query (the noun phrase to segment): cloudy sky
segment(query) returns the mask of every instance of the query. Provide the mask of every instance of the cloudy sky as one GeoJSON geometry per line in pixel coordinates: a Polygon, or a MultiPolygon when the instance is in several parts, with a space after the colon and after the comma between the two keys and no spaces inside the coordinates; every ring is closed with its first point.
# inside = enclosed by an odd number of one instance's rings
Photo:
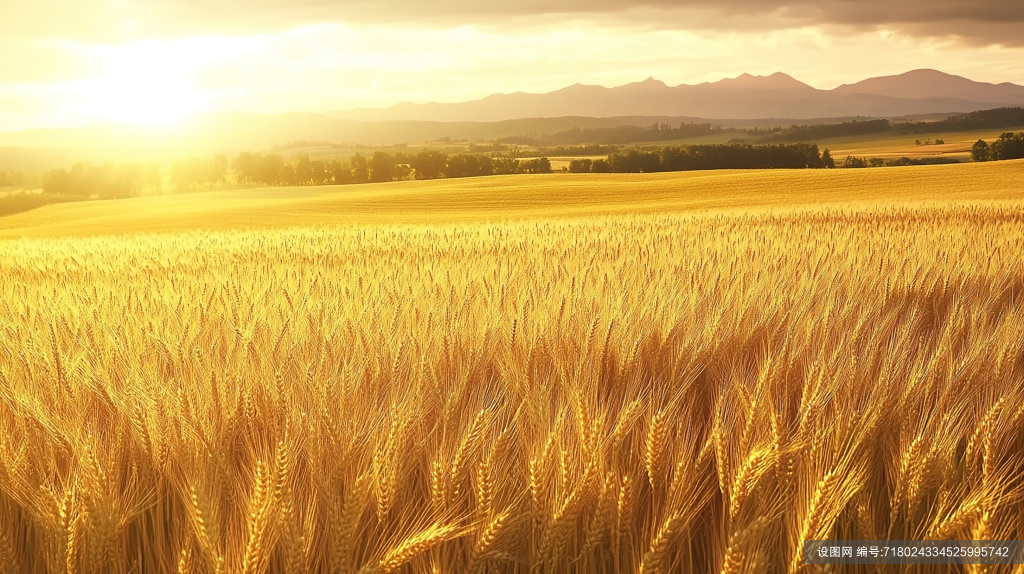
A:
{"type": "Polygon", "coordinates": [[[983,81],[1024,83],[1024,2],[1017,0],[659,0],[625,3],[618,0],[339,0],[34,0],[27,2],[0,0],[0,131],[114,121],[152,125],[171,124],[191,114],[210,111],[245,111],[269,113],[389,106],[402,101],[461,101],[499,92],[553,90],[576,82],[612,86],[654,77],[671,85],[712,81],[745,73],[764,74],[782,71],[821,89],[872,77],[932,67],[983,81]]]}

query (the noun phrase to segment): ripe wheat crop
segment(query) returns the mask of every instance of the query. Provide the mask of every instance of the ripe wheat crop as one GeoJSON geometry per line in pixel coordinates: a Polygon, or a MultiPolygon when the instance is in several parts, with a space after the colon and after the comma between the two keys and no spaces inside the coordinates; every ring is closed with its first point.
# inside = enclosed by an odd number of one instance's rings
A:
{"type": "Polygon", "coordinates": [[[832,211],[703,217],[643,215],[447,226],[371,226],[5,241],[0,245],[0,572],[388,573],[801,572],[803,539],[1016,539],[1024,537],[1024,209],[994,206],[832,211]]]}

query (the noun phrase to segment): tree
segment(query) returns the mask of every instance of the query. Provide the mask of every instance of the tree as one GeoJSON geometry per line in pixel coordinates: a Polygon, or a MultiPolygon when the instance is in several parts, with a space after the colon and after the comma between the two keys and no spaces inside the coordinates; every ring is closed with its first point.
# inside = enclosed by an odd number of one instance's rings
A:
{"type": "Polygon", "coordinates": [[[350,163],[353,183],[365,183],[369,181],[369,171],[366,158],[360,154],[357,154],[350,159],[350,163]]]}
{"type": "Polygon", "coordinates": [[[274,154],[270,154],[262,157],[258,174],[257,182],[267,185],[279,185],[281,181],[281,175],[284,165],[282,158],[278,155],[274,154]]]}
{"type": "Polygon", "coordinates": [[[217,184],[223,184],[227,183],[227,175],[229,164],[227,157],[223,155],[215,155],[212,159],[208,161],[205,169],[207,183],[212,185],[217,184]]]}
{"type": "Polygon", "coordinates": [[[353,175],[350,166],[340,161],[332,161],[328,168],[332,177],[334,185],[340,185],[353,183],[353,175]]]}
{"type": "Polygon", "coordinates": [[[446,169],[448,158],[444,152],[433,150],[423,150],[408,162],[415,174],[415,178],[420,180],[441,178],[446,169]]]}
{"type": "Polygon", "coordinates": [[[585,159],[574,159],[570,161],[569,168],[569,172],[574,173],[590,173],[592,165],[592,160],[584,158],[585,159]]]}
{"type": "Polygon", "coordinates": [[[990,148],[987,142],[980,138],[978,141],[974,143],[971,149],[971,154],[973,161],[980,162],[984,162],[990,160],[990,148]]]}
{"type": "Polygon", "coordinates": [[[242,152],[234,162],[234,168],[238,182],[250,185],[254,185],[259,183],[261,170],[262,158],[250,152],[242,152]]]}
{"type": "Polygon", "coordinates": [[[311,163],[308,154],[301,154],[295,166],[295,180],[298,185],[307,185],[313,182],[313,173],[311,163]]]}
{"type": "Polygon", "coordinates": [[[394,179],[398,181],[405,181],[411,179],[412,171],[411,166],[407,163],[403,163],[395,165],[394,170],[394,179]]]}
{"type": "Polygon", "coordinates": [[[298,185],[302,182],[297,181],[296,172],[292,164],[286,163],[282,165],[280,172],[279,183],[282,185],[293,186],[298,185]]]}
{"type": "Polygon", "coordinates": [[[55,169],[46,173],[43,178],[43,189],[45,194],[80,194],[81,189],[75,189],[71,175],[66,169],[55,169]]]}
{"type": "Polygon", "coordinates": [[[852,156],[847,156],[842,167],[847,168],[865,168],[868,166],[867,161],[863,158],[852,156]]]}
{"type": "Polygon", "coordinates": [[[492,170],[492,174],[497,175],[505,175],[519,173],[520,167],[518,160],[513,156],[498,156],[491,158],[492,170]]]}
{"type": "Polygon", "coordinates": [[[835,164],[834,160],[831,155],[830,150],[826,148],[822,153],[821,158],[822,163],[824,168],[835,168],[835,164]]]}
{"type": "Polygon", "coordinates": [[[325,162],[321,160],[314,160],[310,162],[310,180],[313,185],[324,185],[331,182],[332,176],[325,162]]]}
{"type": "Polygon", "coordinates": [[[990,159],[995,160],[1003,160],[1020,159],[1024,158],[1024,132],[1017,134],[1011,132],[1007,132],[1000,135],[998,139],[991,144],[990,149],[990,159]]]}
{"type": "Polygon", "coordinates": [[[459,178],[466,177],[468,174],[469,167],[467,164],[467,156],[460,154],[448,156],[446,165],[443,173],[445,178],[459,178]]]}
{"type": "Polygon", "coordinates": [[[591,168],[592,173],[611,173],[611,166],[606,159],[598,159],[593,161],[591,168]]]}
{"type": "Polygon", "coordinates": [[[1024,131],[1015,135],[1012,139],[1004,148],[1005,159],[1024,159],[1024,131]]]}
{"type": "Polygon", "coordinates": [[[387,153],[380,151],[376,151],[371,158],[369,164],[369,179],[371,182],[378,183],[393,181],[394,167],[394,159],[387,153]]]}
{"type": "Polygon", "coordinates": [[[494,164],[491,157],[484,155],[480,155],[476,156],[477,160],[476,165],[476,174],[482,176],[494,175],[494,164]]]}
{"type": "Polygon", "coordinates": [[[611,167],[611,171],[615,173],[649,173],[661,171],[661,158],[658,152],[648,151],[640,151],[636,149],[631,149],[624,153],[614,153],[609,155],[608,161],[611,167]]]}
{"type": "Polygon", "coordinates": [[[520,167],[521,171],[525,173],[536,174],[546,174],[552,172],[550,162],[547,157],[541,157],[521,162],[520,167]]]}

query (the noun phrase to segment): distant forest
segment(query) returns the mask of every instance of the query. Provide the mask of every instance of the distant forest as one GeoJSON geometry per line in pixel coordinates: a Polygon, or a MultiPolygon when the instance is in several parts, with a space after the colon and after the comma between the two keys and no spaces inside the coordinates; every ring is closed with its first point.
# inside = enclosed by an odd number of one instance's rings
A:
{"type": "MultiPolygon", "coordinates": [[[[451,178],[524,173],[551,173],[551,163],[546,157],[520,159],[512,155],[450,154],[435,150],[424,150],[417,154],[376,152],[370,156],[357,155],[345,161],[335,159],[319,160],[303,155],[289,159],[277,154],[242,153],[232,161],[222,154],[208,159],[195,158],[174,163],[169,175],[176,192],[196,191],[229,185],[280,186],[334,185],[389,182],[397,180],[451,178]]],[[[62,169],[52,170],[43,175],[43,193],[98,198],[121,198],[134,197],[147,192],[160,194],[164,177],[156,163],[146,167],[137,164],[95,165],[80,162],[70,170],[62,169]]]]}
{"type": "Polygon", "coordinates": [[[520,136],[501,138],[495,142],[502,143],[543,147],[588,144],[608,145],[613,144],[625,144],[643,141],[663,141],[692,138],[720,133],[736,132],[735,128],[725,128],[709,123],[682,123],[675,127],[662,123],[656,123],[648,127],[625,125],[608,128],[574,128],[548,135],[536,136],[520,136]]]}
{"type": "Polygon", "coordinates": [[[791,145],[744,145],[740,144],[720,145],[668,146],[659,151],[648,151],[635,149],[610,154],[607,159],[580,159],[570,162],[569,171],[575,173],[645,173],[702,170],[737,169],[794,169],[835,167],[828,149],[820,153],[816,144],[799,143],[791,145]]]}
{"type": "Polygon", "coordinates": [[[622,147],[621,145],[607,145],[591,144],[589,145],[565,146],[538,148],[538,154],[550,157],[561,157],[605,155],[619,151],[622,147]]]}
{"type": "Polygon", "coordinates": [[[1024,109],[1017,107],[1007,107],[953,115],[944,120],[932,122],[908,122],[896,123],[886,119],[870,119],[828,124],[810,124],[743,129],[725,128],[713,123],[683,123],[676,126],[660,123],[645,127],[628,125],[606,128],[575,128],[551,134],[524,135],[497,139],[495,143],[543,147],[591,145],[622,145],[640,142],[653,142],[686,139],[718,134],[735,133],[756,137],[755,143],[814,142],[820,139],[890,133],[909,134],[969,131],[979,129],[998,129],[1024,126],[1024,109]]]}
{"type": "Polygon", "coordinates": [[[880,119],[878,120],[854,121],[837,124],[826,124],[798,126],[794,125],[789,128],[764,128],[747,130],[748,135],[761,136],[757,141],[761,143],[788,142],[806,142],[829,138],[884,133],[890,129],[890,120],[880,119]]]}
{"type": "MultiPolygon", "coordinates": [[[[304,155],[290,160],[276,154],[243,153],[230,161],[224,155],[175,163],[169,175],[176,192],[195,191],[229,185],[280,186],[333,185],[388,182],[396,180],[454,178],[507,174],[550,173],[552,169],[548,157],[519,158],[512,155],[450,154],[436,150],[425,150],[416,154],[376,152],[371,156],[357,155],[345,161],[335,159],[317,160],[304,155]]],[[[570,171],[621,173],[726,169],[810,168],[833,167],[832,159],[827,151],[820,153],[816,144],[768,145],[710,145],[666,147],[658,152],[635,149],[610,153],[608,159],[573,161],[570,171]]],[[[44,193],[73,197],[123,198],[162,192],[163,175],[156,164],[146,167],[136,164],[98,166],[82,163],[69,170],[62,169],[52,170],[43,176],[44,193]]]]}
{"type": "Polygon", "coordinates": [[[792,142],[813,142],[821,139],[886,133],[888,132],[906,134],[956,132],[968,131],[980,129],[997,129],[1024,126],[1024,108],[1010,107],[953,115],[944,120],[933,122],[893,123],[886,119],[870,120],[856,120],[837,124],[795,125],[785,128],[780,127],[746,129],[745,134],[758,137],[757,143],[792,142]]]}
{"type": "Polygon", "coordinates": [[[978,111],[950,116],[945,120],[934,122],[919,122],[911,124],[898,124],[894,127],[904,133],[911,133],[958,132],[982,129],[998,129],[1024,126],[1024,108],[1018,107],[1005,107],[993,109],[978,111]]]}

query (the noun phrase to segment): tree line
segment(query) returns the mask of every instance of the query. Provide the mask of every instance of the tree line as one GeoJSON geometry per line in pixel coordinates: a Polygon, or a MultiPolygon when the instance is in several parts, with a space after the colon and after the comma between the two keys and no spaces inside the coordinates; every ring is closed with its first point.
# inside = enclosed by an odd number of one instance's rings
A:
{"type": "Polygon", "coordinates": [[[647,127],[628,125],[605,128],[574,128],[553,134],[531,139],[531,145],[548,146],[559,146],[585,144],[607,145],[624,144],[641,141],[663,141],[690,138],[734,131],[733,129],[723,129],[719,125],[708,123],[682,123],[675,126],[659,122],[647,127]]]}
{"type": "Polygon", "coordinates": [[[607,159],[577,159],[570,162],[569,171],[573,173],[641,173],[704,170],[737,169],[791,169],[835,167],[828,149],[820,153],[816,144],[799,143],[764,145],[729,144],[709,145],[667,146],[658,151],[652,150],[633,149],[609,154],[607,159]]]}
{"type": "Polygon", "coordinates": [[[16,172],[0,171],[0,188],[9,187],[22,186],[27,185],[33,182],[33,178],[22,172],[16,172]]]}
{"type": "Polygon", "coordinates": [[[854,156],[847,156],[845,160],[839,167],[846,168],[900,167],[911,166],[936,165],[944,165],[961,163],[959,159],[944,157],[915,158],[903,157],[897,159],[887,160],[875,157],[869,158],[854,156]]]}
{"type": "Polygon", "coordinates": [[[911,127],[915,132],[968,131],[979,129],[997,129],[1024,126],[1024,108],[1018,107],[1004,107],[953,115],[944,120],[933,122],[919,122],[912,124],[905,124],[898,127],[911,127]]]}
{"type": "Polygon", "coordinates": [[[806,125],[793,125],[788,128],[754,128],[746,130],[747,135],[759,136],[758,143],[802,141],[811,141],[827,138],[851,136],[890,132],[911,133],[959,132],[980,129],[1006,128],[1024,125],[1024,108],[1016,107],[1005,107],[948,116],[945,120],[930,122],[921,122],[892,124],[888,119],[866,120],[857,120],[834,124],[806,125]]]}
{"type": "Polygon", "coordinates": [[[379,150],[368,156],[359,154],[347,159],[311,159],[307,154],[288,159],[278,154],[242,153],[232,160],[223,155],[206,158],[194,158],[173,163],[169,172],[164,174],[158,164],[102,164],[78,163],[70,169],[55,169],[45,173],[42,179],[44,193],[105,199],[133,197],[148,193],[161,193],[166,178],[180,192],[207,190],[229,185],[278,186],[333,185],[386,182],[398,180],[452,178],[525,173],[551,173],[550,161],[545,157],[521,159],[516,155],[452,154],[436,150],[424,150],[416,154],[399,152],[394,155],[379,150]]]}
{"type": "Polygon", "coordinates": [[[819,139],[890,132],[909,133],[962,132],[979,129],[1008,128],[1024,125],[1024,107],[1005,107],[952,115],[943,120],[931,122],[920,122],[892,124],[888,119],[870,120],[858,120],[835,124],[805,125],[794,125],[787,128],[755,128],[746,130],[746,134],[761,137],[757,142],[764,143],[790,141],[810,141],[819,139]]]}
{"type": "Polygon", "coordinates": [[[163,176],[158,164],[154,163],[147,166],[136,163],[116,165],[111,163],[96,165],[88,163],[78,163],[70,169],[55,169],[45,173],[42,179],[44,194],[63,195],[108,199],[136,197],[146,190],[159,192],[162,187],[163,176]]]}
{"type": "Polygon", "coordinates": [[[542,148],[538,151],[543,155],[551,157],[593,156],[598,155],[605,155],[619,151],[624,146],[615,145],[587,144],[587,145],[550,147],[546,148],[542,148]]]}
{"type": "Polygon", "coordinates": [[[856,120],[849,122],[834,124],[804,125],[794,125],[788,128],[764,128],[747,130],[748,135],[761,136],[757,141],[761,143],[813,141],[819,139],[880,133],[888,131],[890,127],[889,120],[885,119],[877,120],[856,120]]]}
{"type": "Polygon", "coordinates": [[[362,183],[378,183],[414,179],[419,180],[527,173],[551,173],[550,161],[545,157],[522,160],[515,155],[492,155],[463,153],[451,154],[438,150],[423,150],[416,154],[401,152],[392,154],[378,150],[369,156],[358,154],[348,159],[310,159],[306,154],[290,160],[274,154],[241,153],[233,163],[235,175],[239,183],[250,185],[338,185],[362,183]]]}
{"type": "Polygon", "coordinates": [[[1005,132],[997,139],[990,144],[980,138],[972,147],[972,159],[979,162],[1018,159],[1024,159],[1024,132],[1017,133],[1005,132]]]}

